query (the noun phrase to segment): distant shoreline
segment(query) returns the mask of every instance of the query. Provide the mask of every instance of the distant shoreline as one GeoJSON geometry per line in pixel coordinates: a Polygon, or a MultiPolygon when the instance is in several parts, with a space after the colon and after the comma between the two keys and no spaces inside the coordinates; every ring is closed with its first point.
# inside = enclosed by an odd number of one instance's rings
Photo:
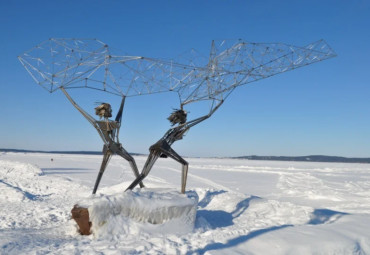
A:
{"type": "MultiPolygon", "coordinates": [[[[256,160],[279,161],[285,161],[308,162],[324,162],[331,163],[329,162],[338,163],[370,163],[370,158],[354,158],[334,156],[317,155],[301,156],[261,156],[254,155],[250,156],[228,157],[221,157],[224,158],[239,159],[256,160]]],[[[5,152],[28,153],[38,153],[61,154],[69,154],[90,155],[102,155],[102,152],[98,151],[46,151],[32,150],[10,149],[0,149],[0,152],[5,152]]],[[[138,156],[146,154],[135,153],[131,153],[131,155],[138,156]]],[[[209,158],[208,156],[204,158],[209,158]]]]}
{"type": "Polygon", "coordinates": [[[247,156],[233,157],[231,158],[238,159],[259,160],[283,161],[287,161],[308,162],[312,162],[343,163],[370,163],[370,158],[351,158],[335,156],[316,155],[302,156],[258,156],[255,155],[251,156],[247,156]]]}

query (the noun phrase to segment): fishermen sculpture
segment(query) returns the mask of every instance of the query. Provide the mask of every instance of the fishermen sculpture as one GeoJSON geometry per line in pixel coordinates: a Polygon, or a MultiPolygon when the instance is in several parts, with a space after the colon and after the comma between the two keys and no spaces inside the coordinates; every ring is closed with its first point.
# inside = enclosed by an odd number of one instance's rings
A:
{"type": "MultiPolygon", "coordinates": [[[[116,154],[128,161],[134,174],[138,179],[139,175],[139,172],[135,161],[133,157],[124,149],[122,145],[119,141],[119,132],[121,125],[122,115],[125,101],[125,97],[123,96],[119,110],[116,116],[115,120],[109,120],[110,117],[112,117],[112,110],[110,104],[104,103],[95,108],[96,114],[97,115],[104,120],[96,120],[79,106],[71,97],[63,87],[61,87],[62,92],[63,92],[72,104],[93,126],[98,132],[100,136],[104,143],[102,153],[103,151],[103,158],[102,162],[93,190],[93,194],[97,193],[96,192],[104,172],[108,164],[111,157],[116,154]]],[[[140,181],[140,187],[144,187],[143,183],[140,181]]]]}
{"type": "Polygon", "coordinates": [[[188,163],[171,148],[172,144],[176,141],[181,140],[189,129],[210,117],[236,88],[250,83],[334,57],[337,55],[323,39],[304,46],[296,46],[283,43],[256,43],[240,40],[230,40],[212,41],[209,58],[203,58],[199,55],[193,55],[194,51],[181,61],[175,61],[168,59],[160,59],[137,56],[115,54],[108,45],[96,39],[90,39],[50,38],[18,57],[20,61],[37,84],[52,93],[60,89],[72,103],[97,130],[104,143],[103,151],[104,157],[94,188],[95,193],[108,162],[113,154],[117,154],[128,160],[136,177],[134,181],[127,189],[132,189],[139,184],[143,186],[142,181],[149,173],[157,159],[162,156],[171,158],[182,164],[182,173],[181,192],[185,193],[188,163]],[[169,118],[173,126],[161,139],[150,147],[150,153],[140,175],[135,162],[122,146],[118,139],[118,135],[125,98],[163,92],[177,93],[181,104],[180,110],[173,112],[169,118]],[[67,89],[91,89],[123,97],[121,107],[114,122],[108,119],[112,115],[109,105],[102,105],[96,110],[103,120],[95,120],[77,105],[67,93],[67,89]],[[207,100],[212,105],[208,114],[187,122],[187,114],[182,106],[207,100]]]}

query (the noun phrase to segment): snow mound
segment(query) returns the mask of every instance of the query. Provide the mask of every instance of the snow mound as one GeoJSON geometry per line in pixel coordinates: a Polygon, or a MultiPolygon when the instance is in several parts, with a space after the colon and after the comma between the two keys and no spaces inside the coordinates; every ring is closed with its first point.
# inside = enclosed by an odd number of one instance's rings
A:
{"type": "Polygon", "coordinates": [[[31,164],[27,163],[16,162],[1,160],[0,163],[0,178],[2,179],[19,178],[21,173],[23,178],[32,178],[38,176],[43,175],[43,173],[41,169],[31,164]]]}
{"type": "Polygon", "coordinates": [[[107,236],[112,236],[120,234],[147,232],[174,233],[178,234],[191,232],[194,227],[198,202],[198,196],[196,192],[190,191],[185,194],[180,194],[178,191],[165,189],[150,189],[146,188],[133,191],[122,192],[112,195],[102,195],[99,197],[92,197],[78,203],[79,206],[88,208],[94,236],[98,237],[107,236]]]}
{"type": "Polygon", "coordinates": [[[70,209],[73,205],[70,198],[78,196],[85,197],[91,190],[84,187],[79,184],[62,177],[44,175],[43,171],[36,165],[20,162],[0,160],[0,208],[4,208],[0,212],[0,229],[29,228],[52,228],[66,223],[70,221],[70,209]]]}

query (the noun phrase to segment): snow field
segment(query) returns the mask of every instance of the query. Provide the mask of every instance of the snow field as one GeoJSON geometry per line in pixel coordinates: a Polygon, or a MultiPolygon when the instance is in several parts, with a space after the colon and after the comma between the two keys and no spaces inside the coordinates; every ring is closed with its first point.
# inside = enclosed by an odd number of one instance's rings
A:
{"type": "MultiPolygon", "coordinates": [[[[70,211],[75,203],[91,198],[91,191],[101,160],[100,156],[16,153],[2,153],[0,157],[0,248],[1,254],[181,254],[370,254],[370,205],[369,201],[370,173],[370,166],[365,164],[307,163],[291,162],[253,161],[225,159],[188,159],[190,164],[187,190],[199,197],[194,229],[175,234],[174,228],[181,226],[176,222],[164,229],[164,224],[152,224],[138,220],[116,219],[111,221],[110,230],[94,236],[81,236],[77,234],[76,225],[70,217],[70,211]]],[[[102,180],[96,198],[109,198],[125,189],[133,179],[132,173],[127,163],[120,158],[114,156],[102,180]]],[[[180,186],[180,165],[168,159],[160,159],[145,182],[149,195],[152,188],[161,190],[169,188],[178,191],[180,186]]],[[[146,157],[136,157],[139,168],[143,163],[146,157]]]]}

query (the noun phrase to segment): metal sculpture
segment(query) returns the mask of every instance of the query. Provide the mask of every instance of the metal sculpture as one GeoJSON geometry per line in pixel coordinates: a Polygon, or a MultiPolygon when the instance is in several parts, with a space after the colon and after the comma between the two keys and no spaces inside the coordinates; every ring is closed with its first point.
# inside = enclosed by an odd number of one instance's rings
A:
{"type": "Polygon", "coordinates": [[[95,194],[97,186],[111,155],[115,153],[120,155],[129,161],[136,177],[135,181],[127,189],[132,189],[141,182],[149,173],[157,159],[162,156],[172,158],[182,164],[182,177],[181,192],[185,192],[188,167],[188,163],[170,147],[173,143],[181,139],[190,128],[209,118],[217,110],[236,87],[243,85],[300,67],[330,58],[336,55],[326,42],[321,40],[304,47],[300,47],[279,43],[251,43],[240,40],[236,41],[213,41],[209,58],[202,58],[198,56],[191,56],[186,60],[177,61],[116,54],[105,44],[95,39],[88,40],[72,39],[49,39],[18,58],[36,82],[51,93],[59,89],[65,94],[70,101],[98,131],[104,142],[104,159],[94,189],[95,194]],[[134,160],[123,148],[118,139],[118,134],[124,102],[126,97],[157,93],[170,92],[177,93],[180,103],[179,109],[173,112],[168,119],[174,127],[168,130],[160,140],[150,147],[150,153],[141,173],[139,174],[134,160]],[[106,119],[100,122],[94,120],[84,110],[75,103],[66,90],[74,88],[89,88],[117,95],[122,97],[121,107],[115,122],[106,119]],[[210,101],[210,110],[206,115],[187,122],[187,114],[183,106],[201,101],[210,101]]]}

